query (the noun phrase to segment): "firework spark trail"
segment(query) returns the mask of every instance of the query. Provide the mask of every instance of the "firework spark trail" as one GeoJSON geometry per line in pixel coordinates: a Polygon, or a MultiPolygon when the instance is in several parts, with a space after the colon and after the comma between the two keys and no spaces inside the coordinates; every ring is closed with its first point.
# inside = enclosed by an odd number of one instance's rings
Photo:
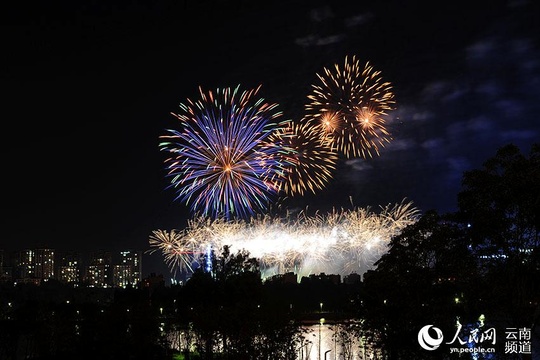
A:
{"type": "Polygon", "coordinates": [[[153,253],[159,249],[163,253],[165,261],[174,273],[179,270],[192,272],[194,271],[192,259],[198,257],[199,251],[199,245],[194,243],[185,237],[185,232],[183,231],[172,230],[169,232],[162,230],[154,230],[149,239],[151,249],[150,253],[153,253]]]}
{"type": "Polygon", "coordinates": [[[304,107],[309,114],[308,118],[323,126],[330,147],[341,152],[347,157],[360,157],[367,158],[379,154],[379,149],[391,140],[390,134],[386,128],[384,117],[395,103],[390,82],[383,82],[379,71],[374,71],[373,67],[367,62],[363,68],[354,55],[351,59],[346,56],[343,68],[336,64],[333,69],[324,68],[324,75],[317,74],[320,84],[312,85],[313,91],[307,98],[312,101],[304,107]]]}
{"type": "Polygon", "coordinates": [[[335,210],[329,214],[309,216],[303,212],[293,216],[289,214],[283,218],[262,215],[247,221],[239,219],[234,220],[212,219],[197,217],[189,221],[187,227],[181,232],[154,231],[150,239],[150,246],[156,250],[161,250],[171,270],[193,271],[191,264],[197,261],[198,256],[204,253],[209,246],[216,251],[228,244],[233,252],[242,249],[249,251],[250,255],[259,259],[265,276],[292,271],[304,275],[320,272],[346,274],[353,272],[363,272],[372,267],[374,262],[386,251],[389,240],[404,228],[417,220],[418,210],[409,203],[403,203],[382,207],[378,214],[364,208],[355,208],[351,210],[335,210]]]}
{"type": "Polygon", "coordinates": [[[297,123],[291,122],[289,126],[278,133],[274,140],[275,143],[296,151],[292,152],[283,153],[285,168],[285,180],[282,186],[285,193],[290,196],[302,195],[306,192],[316,193],[317,190],[322,190],[330,181],[332,177],[332,173],[336,168],[336,163],[338,159],[338,154],[329,147],[327,145],[324,138],[324,130],[322,125],[314,125],[303,122],[297,123]]]}
{"type": "Polygon", "coordinates": [[[269,141],[270,136],[288,123],[286,120],[280,123],[274,122],[282,113],[274,111],[278,105],[265,103],[263,99],[254,99],[260,88],[240,93],[239,86],[234,89],[228,88],[206,93],[200,88],[200,99],[194,102],[188,99],[187,104],[180,104],[181,113],[173,115],[180,119],[182,131],[167,129],[168,134],[160,137],[162,141],[159,145],[161,150],[169,153],[170,157],[165,160],[172,186],[177,190],[177,198],[191,205],[192,210],[214,218],[224,217],[228,219],[235,217],[246,218],[261,210],[265,210],[272,196],[276,194],[284,177],[281,152],[293,152],[292,149],[281,147],[269,141]]]}

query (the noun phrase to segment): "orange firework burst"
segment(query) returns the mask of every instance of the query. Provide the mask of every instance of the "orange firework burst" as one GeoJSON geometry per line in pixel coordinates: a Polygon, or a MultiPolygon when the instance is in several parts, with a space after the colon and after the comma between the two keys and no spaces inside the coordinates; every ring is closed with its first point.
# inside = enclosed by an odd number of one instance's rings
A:
{"type": "Polygon", "coordinates": [[[390,134],[386,128],[384,116],[392,109],[395,102],[391,84],[383,81],[380,75],[380,71],[374,71],[373,67],[367,63],[362,67],[354,56],[350,59],[346,56],[343,68],[336,64],[333,70],[324,68],[324,75],[316,74],[321,83],[317,85],[312,85],[314,91],[307,98],[312,101],[305,106],[310,116],[322,125],[326,134],[326,139],[330,147],[341,152],[347,157],[372,157],[379,154],[379,149],[391,140],[390,134]]]}
{"type": "Polygon", "coordinates": [[[293,150],[286,153],[284,161],[281,162],[287,165],[284,171],[286,179],[282,184],[282,188],[286,194],[291,196],[302,195],[307,191],[314,193],[318,190],[321,190],[328,184],[332,177],[332,172],[338,159],[337,153],[327,146],[322,135],[323,130],[320,124],[313,125],[308,122],[290,123],[288,127],[284,129],[278,134],[276,142],[281,143],[284,148],[293,150]]]}

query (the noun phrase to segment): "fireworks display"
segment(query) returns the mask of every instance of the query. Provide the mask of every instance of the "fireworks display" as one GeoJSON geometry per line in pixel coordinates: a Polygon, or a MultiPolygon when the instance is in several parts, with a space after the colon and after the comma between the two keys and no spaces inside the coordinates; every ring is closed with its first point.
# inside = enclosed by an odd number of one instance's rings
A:
{"type": "Polygon", "coordinates": [[[269,142],[269,136],[288,122],[277,123],[276,119],[282,114],[276,111],[277,104],[268,104],[262,99],[254,99],[260,87],[256,89],[242,92],[238,88],[228,88],[206,93],[200,88],[200,99],[195,102],[188,99],[187,104],[180,104],[181,113],[175,115],[181,123],[182,130],[168,130],[168,135],[161,136],[160,148],[171,155],[165,161],[172,186],[177,190],[177,198],[191,205],[192,211],[216,218],[248,217],[267,208],[272,196],[276,194],[284,177],[280,153],[292,150],[269,142]]]}
{"type": "Polygon", "coordinates": [[[384,117],[395,103],[390,82],[383,82],[379,71],[375,71],[372,66],[367,63],[362,67],[359,61],[354,57],[346,58],[342,69],[337,63],[333,69],[324,68],[324,75],[316,74],[321,83],[312,86],[313,90],[308,99],[312,101],[306,105],[306,110],[311,118],[324,126],[326,137],[330,147],[341,152],[348,158],[355,157],[369,158],[379,154],[379,149],[391,140],[390,134],[386,128],[384,117]]]}
{"type": "Polygon", "coordinates": [[[325,188],[332,178],[340,152],[347,157],[374,157],[391,139],[383,118],[395,103],[390,83],[381,81],[380,73],[367,63],[363,67],[354,56],[346,59],[343,68],[325,69],[322,75],[317,74],[320,84],[312,85],[313,91],[307,98],[311,101],[305,108],[308,114],[298,123],[289,120],[277,121],[281,114],[275,110],[277,106],[256,98],[259,88],[241,92],[238,87],[205,92],[200,88],[200,100],[180,104],[181,113],[173,114],[180,122],[181,130],[169,130],[161,138],[160,149],[171,155],[165,161],[172,187],[177,190],[177,198],[189,204],[195,216],[183,230],[153,230],[149,240],[152,252],[160,250],[172,272],[191,273],[198,267],[208,268],[208,263],[201,264],[202,259],[212,251],[219,252],[226,244],[233,251],[245,250],[260,261],[264,277],[291,271],[299,276],[323,272],[337,274],[368,271],[386,250],[389,240],[417,219],[418,211],[409,202],[383,207],[379,213],[359,208],[309,216],[306,211],[281,217],[265,214],[274,195],[299,196],[325,188]]]}
{"type": "Polygon", "coordinates": [[[411,203],[403,203],[382,207],[380,212],[376,213],[364,208],[356,208],[349,210],[334,211],[326,215],[316,214],[310,217],[304,212],[282,218],[268,215],[259,216],[248,221],[216,219],[197,217],[189,221],[188,226],[182,231],[154,231],[149,240],[153,251],[161,250],[171,271],[192,271],[200,258],[210,248],[218,251],[225,245],[231,246],[231,251],[248,250],[251,256],[259,259],[264,277],[291,271],[301,275],[306,275],[323,272],[335,274],[364,273],[386,251],[389,240],[407,226],[417,221],[418,211],[411,203]]]}
{"type": "Polygon", "coordinates": [[[302,195],[307,191],[314,193],[318,190],[322,189],[328,184],[332,177],[332,172],[336,167],[336,163],[339,156],[326,145],[321,135],[322,125],[317,125],[313,126],[303,123],[293,123],[291,122],[289,126],[278,134],[276,143],[281,144],[287,148],[293,149],[295,151],[284,152],[285,160],[283,163],[288,165],[285,168],[285,180],[282,185],[285,193],[291,196],[302,195]]]}

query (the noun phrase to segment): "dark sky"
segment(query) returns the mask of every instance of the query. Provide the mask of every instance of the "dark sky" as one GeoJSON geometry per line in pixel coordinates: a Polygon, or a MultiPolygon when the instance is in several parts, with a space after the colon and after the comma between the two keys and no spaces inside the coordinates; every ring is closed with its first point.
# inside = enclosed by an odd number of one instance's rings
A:
{"type": "MultiPolygon", "coordinates": [[[[129,248],[147,250],[151,230],[181,228],[190,214],[185,204],[174,201],[175,194],[167,188],[163,163],[166,155],[159,152],[158,138],[166,128],[177,128],[176,119],[169,114],[188,98],[197,99],[199,85],[208,90],[239,85],[246,89],[262,85],[259,95],[279,105],[286,118],[300,118],[318,71],[344,61],[346,54],[371,63],[394,88],[397,109],[387,117],[394,140],[375,159],[342,161],[332,183],[323,192],[297,200],[294,206],[322,208],[348,206],[350,196],[356,205],[374,208],[408,198],[421,210],[437,209],[441,212],[454,211],[463,171],[478,168],[502,146],[513,142],[527,154],[531,144],[539,141],[540,79],[540,10],[536,1],[309,1],[291,0],[265,1],[95,1],[24,2],[4,9],[1,16],[2,151],[3,179],[1,248],[11,250],[41,246],[88,251],[103,248],[113,250],[129,248]]],[[[157,254],[149,257],[147,271],[160,268],[161,260],[157,254]]]]}

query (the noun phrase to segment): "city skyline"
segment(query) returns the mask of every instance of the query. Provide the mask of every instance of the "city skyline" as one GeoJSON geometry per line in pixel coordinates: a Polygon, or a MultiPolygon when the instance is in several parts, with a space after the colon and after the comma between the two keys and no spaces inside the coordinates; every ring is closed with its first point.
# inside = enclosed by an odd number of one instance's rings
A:
{"type": "MultiPolygon", "coordinates": [[[[152,272],[145,277],[143,271],[142,251],[132,250],[124,250],[117,252],[102,250],[97,250],[89,252],[66,251],[44,248],[36,249],[22,249],[10,251],[0,250],[0,264],[1,278],[2,282],[25,283],[32,283],[39,286],[43,281],[54,280],[77,287],[82,286],[105,288],[112,287],[140,286],[141,281],[145,278],[156,274],[152,272]]],[[[160,274],[165,278],[167,274],[160,274]]]]}

